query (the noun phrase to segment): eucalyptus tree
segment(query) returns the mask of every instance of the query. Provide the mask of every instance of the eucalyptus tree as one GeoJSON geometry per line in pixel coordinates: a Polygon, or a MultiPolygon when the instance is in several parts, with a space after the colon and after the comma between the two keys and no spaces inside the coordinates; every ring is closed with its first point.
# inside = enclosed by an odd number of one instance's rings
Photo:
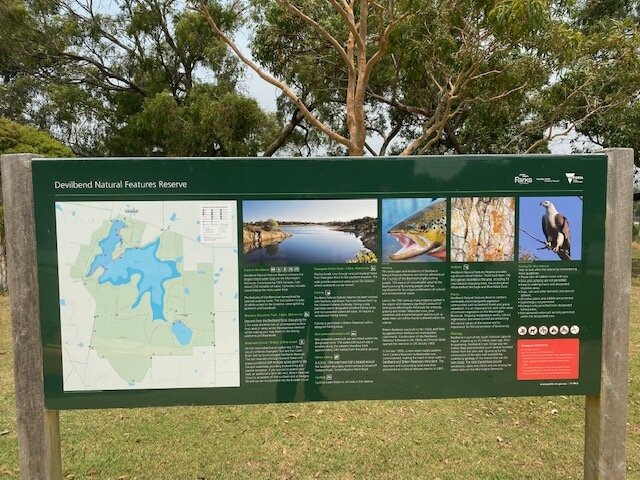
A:
{"type": "Polygon", "coordinates": [[[400,154],[440,152],[528,152],[545,150],[555,137],[581,131],[595,117],[615,111],[633,96],[639,82],[632,82],[640,70],[638,63],[636,26],[621,22],[608,24],[608,29],[587,29],[579,16],[595,2],[528,0],[416,0],[412,1],[334,0],[252,0],[232,3],[238,16],[250,15],[256,26],[253,32],[252,59],[236,45],[204,0],[197,0],[196,6],[214,32],[244,64],[283,93],[282,113],[291,117],[280,138],[280,145],[299,124],[312,128],[332,144],[352,155],[383,154],[390,150],[400,154]],[[382,145],[376,152],[367,142],[374,135],[382,137],[382,145]]]}
{"type": "Polygon", "coordinates": [[[367,134],[366,93],[374,69],[387,54],[392,37],[411,14],[403,11],[400,2],[390,1],[384,5],[366,0],[331,0],[324,2],[309,0],[295,4],[289,0],[255,1],[254,20],[261,25],[258,38],[253,42],[258,48],[267,49],[273,54],[273,69],[276,75],[271,75],[240,50],[214,16],[206,0],[199,0],[198,7],[214,33],[226,43],[242,62],[252,69],[263,79],[281,90],[306,122],[346,149],[351,156],[364,154],[367,134]],[[339,124],[327,119],[332,113],[334,102],[343,103],[340,113],[343,118],[339,124]],[[273,25],[279,28],[275,38],[267,38],[271,33],[265,29],[273,25]],[[336,91],[335,86],[336,80],[341,87],[336,91]]]}
{"type": "MultiPolygon", "coordinates": [[[[436,59],[437,85],[445,85],[453,78],[452,86],[444,91],[457,97],[455,115],[450,116],[450,129],[441,137],[430,137],[445,139],[459,152],[459,144],[467,151],[528,152],[543,150],[557,137],[579,134],[595,117],[609,115],[636,95],[640,78],[639,39],[636,30],[621,22],[607,22],[605,28],[587,30],[579,19],[585,4],[570,2],[550,2],[534,0],[515,0],[506,2],[471,2],[462,10],[459,2],[438,21],[445,33],[431,38],[445,39],[445,45],[453,45],[453,51],[443,58],[436,59]],[[460,32],[460,42],[450,26],[454,21],[460,32]],[[456,11],[463,14],[457,18],[456,11]]],[[[406,92],[421,91],[413,84],[406,92]]],[[[438,45],[427,39],[434,52],[438,45]]]]}

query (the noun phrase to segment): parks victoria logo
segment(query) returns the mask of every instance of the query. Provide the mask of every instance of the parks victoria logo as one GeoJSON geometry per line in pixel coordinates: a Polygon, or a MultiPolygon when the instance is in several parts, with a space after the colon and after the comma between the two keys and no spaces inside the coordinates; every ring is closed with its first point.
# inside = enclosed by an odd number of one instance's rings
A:
{"type": "Polygon", "coordinates": [[[569,184],[579,184],[583,183],[584,179],[582,175],[578,175],[577,176],[575,172],[566,172],[565,175],[569,184]]]}
{"type": "Polygon", "coordinates": [[[514,182],[518,184],[530,184],[534,181],[533,180],[528,174],[524,173],[520,173],[518,176],[514,177],[514,182]]]}

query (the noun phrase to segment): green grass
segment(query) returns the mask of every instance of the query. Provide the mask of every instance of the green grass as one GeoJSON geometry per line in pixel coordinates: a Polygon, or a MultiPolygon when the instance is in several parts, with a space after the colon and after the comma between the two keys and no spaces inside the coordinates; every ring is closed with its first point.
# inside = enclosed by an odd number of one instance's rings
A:
{"type": "MultiPolygon", "coordinates": [[[[412,479],[582,479],[584,397],[528,397],[455,400],[348,402],[219,407],[154,408],[125,410],[73,411],[61,413],[63,470],[68,479],[209,479],[232,478],[263,479],[371,479],[375,478],[412,479]]],[[[634,276],[632,293],[631,368],[627,462],[629,479],[640,478],[640,283],[640,245],[634,249],[634,276]]],[[[0,432],[9,430],[0,436],[0,476],[18,477],[13,377],[9,334],[2,333],[0,340],[0,432]]],[[[0,296],[0,332],[9,331],[8,299],[0,296]]]]}

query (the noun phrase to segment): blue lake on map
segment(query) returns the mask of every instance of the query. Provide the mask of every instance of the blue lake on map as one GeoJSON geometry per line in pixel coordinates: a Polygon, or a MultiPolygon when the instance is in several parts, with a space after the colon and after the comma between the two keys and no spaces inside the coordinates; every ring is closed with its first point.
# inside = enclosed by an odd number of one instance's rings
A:
{"type": "Polygon", "coordinates": [[[117,246],[122,243],[122,239],[119,233],[126,225],[122,220],[113,220],[110,230],[107,236],[102,240],[99,243],[103,253],[96,256],[92,264],[89,272],[86,276],[91,276],[98,267],[104,267],[113,261],[112,256],[117,246]]]}
{"type": "Polygon", "coordinates": [[[122,220],[114,220],[109,233],[107,237],[99,242],[102,252],[94,258],[87,275],[89,278],[100,266],[105,270],[98,279],[98,284],[110,283],[115,286],[131,283],[133,274],[137,274],[141,277],[137,283],[138,296],[131,308],[136,308],[140,303],[144,294],[149,293],[153,319],[166,321],[164,313],[164,299],[165,293],[164,282],[180,276],[175,261],[167,260],[161,260],[156,256],[160,245],[160,238],[144,247],[136,248],[128,248],[116,259],[112,258],[113,253],[118,245],[122,243],[122,239],[119,234],[120,230],[127,226],[122,220]]]}
{"type": "Polygon", "coordinates": [[[178,341],[182,345],[187,345],[191,341],[192,335],[192,330],[186,325],[181,321],[174,321],[171,327],[172,332],[178,341]]]}
{"type": "Polygon", "coordinates": [[[292,234],[292,237],[286,239],[279,243],[273,244],[245,253],[245,262],[249,264],[283,264],[312,263],[344,263],[348,260],[353,259],[359,251],[365,248],[360,239],[351,233],[334,230],[322,225],[307,225],[303,226],[281,226],[281,230],[292,234]]]}

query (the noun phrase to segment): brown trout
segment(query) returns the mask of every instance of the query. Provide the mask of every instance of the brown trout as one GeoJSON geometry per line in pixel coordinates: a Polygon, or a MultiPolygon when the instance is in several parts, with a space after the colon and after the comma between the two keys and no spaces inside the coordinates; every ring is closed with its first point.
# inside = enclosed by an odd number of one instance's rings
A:
{"type": "Polygon", "coordinates": [[[423,254],[427,254],[444,260],[446,256],[446,199],[441,199],[434,202],[425,208],[409,216],[394,226],[388,232],[403,246],[396,252],[389,255],[392,260],[406,260],[423,254]]]}

